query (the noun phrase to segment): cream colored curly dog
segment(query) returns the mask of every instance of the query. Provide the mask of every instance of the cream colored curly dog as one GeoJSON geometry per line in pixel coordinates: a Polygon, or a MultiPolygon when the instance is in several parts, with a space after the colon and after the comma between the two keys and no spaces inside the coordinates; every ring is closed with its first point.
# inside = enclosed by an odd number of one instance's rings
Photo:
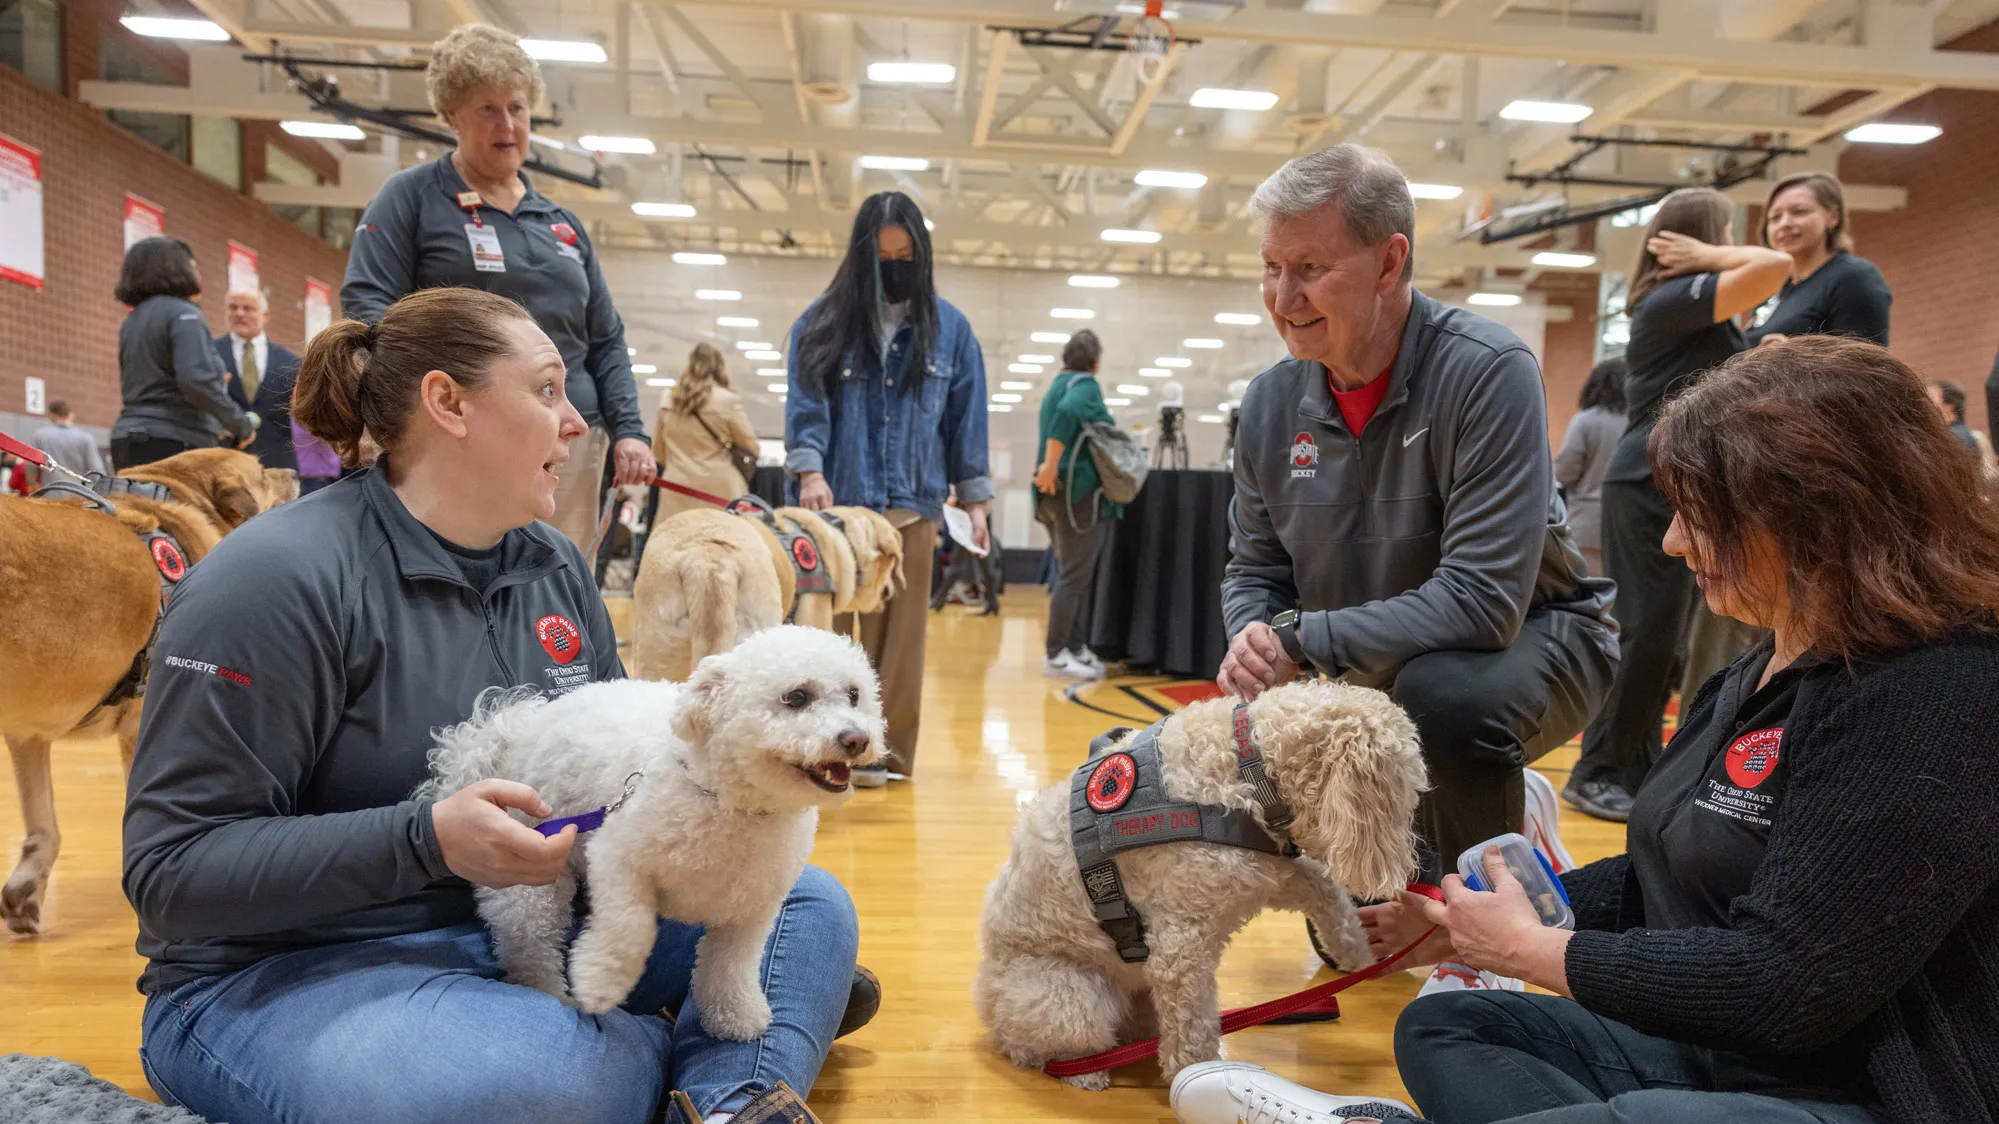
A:
{"type": "Polygon", "coordinates": [[[659,917],[705,926],[690,987],[706,1031],[718,1037],[747,1042],[763,1035],[772,1014],[758,978],[762,952],[776,916],[812,849],[820,809],[837,807],[851,795],[851,768],[879,759],[883,725],[877,681],[862,650],[846,637],[800,626],[779,626],[753,634],[732,650],[702,660],[687,683],[621,679],[591,684],[552,700],[488,691],[473,719],[439,732],[431,756],[433,779],[417,790],[417,799],[438,799],[480,780],[496,777],[531,785],[561,818],[613,804],[629,792],[596,829],[580,836],[564,873],[550,886],[476,890],[476,899],[509,982],[537,988],[593,1014],[610,1011],[630,994],[656,941],[659,917]],[[563,967],[577,879],[588,881],[591,912],[563,967]]]}
{"type": "MultiPolygon", "coordinates": [[[[1302,854],[1295,859],[1200,841],[1173,842],[1120,853],[1116,858],[1125,891],[1144,919],[1150,960],[1126,965],[1096,921],[1071,842],[1069,780],[1046,788],[1025,808],[1012,834],[1012,853],[988,891],[981,933],[982,962],[975,985],[976,1010],[1007,1058],[1024,1067],[1090,1054],[1158,1033],[1160,1067],[1167,1080],[1186,1065],[1221,1057],[1216,969],[1233,934],[1267,907],[1304,913],[1346,971],[1371,961],[1347,890],[1368,899],[1392,896],[1417,867],[1413,812],[1427,782],[1415,728],[1403,711],[1377,690],[1312,680],[1271,689],[1248,705],[1253,735],[1280,795],[1297,816],[1289,832],[1302,854]]],[[[1238,772],[1232,721],[1235,698],[1196,703],[1166,720],[1159,738],[1165,796],[1173,800],[1260,811],[1238,772]]],[[[1103,1070],[1068,1079],[1084,1089],[1108,1088],[1111,1074],[1103,1070]]]]}

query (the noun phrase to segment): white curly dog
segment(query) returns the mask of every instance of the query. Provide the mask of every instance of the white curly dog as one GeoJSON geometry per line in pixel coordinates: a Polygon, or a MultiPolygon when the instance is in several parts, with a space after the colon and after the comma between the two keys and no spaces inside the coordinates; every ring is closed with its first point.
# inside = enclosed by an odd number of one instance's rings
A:
{"type": "Polygon", "coordinates": [[[416,797],[436,800],[483,779],[498,777],[531,785],[561,817],[609,806],[601,827],[581,836],[565,871],[552,885],[475,891],[508,980],[546,992],[589,1013],[607,1013],[635,987],[656,940],[658,917],[705,926],[690,987],[706,1030],[717,1037],[746,1042],[764,1034],[772,1014],[759,982],[760,957],[776,916],[812,849],[820,809],[837,807],[851,795],[851,767],[879,759],[883,725],[877,680],[861,648],[840,635],[806,627],[780,626],[750,635],[733,649],[701,660],[686,684],[638,680],[596,682],[551,700],[489,690],[472,719],[439,732],[431,756],[432,776],[416,797]],[[578,879],[588,883],[590,913],[570,952],[565,986],[564,953],[578,879]]]}
{"type": "MultiPolygon", "coordinates": [[[[1413,814],[1427,780],[1415,728],[1404,712],[1379,691],[1317,680],[1271,688],[1247,706],[1252,735],[1279,794],[1296,816],[1288,834],[1302,854],[1296,859],[1193,839],[1120,852],[1115,859],[1126,894],[1143,918],[1150,960],[1127,965],[1099,924],[1079,874],[1070,828],[1070,780],[1043,789],[1025,808],[1012,834],[1012,852],[988,890],[981,934],[982,962],[974,988],[977,1011],[1007,1058],[1024,1068],[1090,1054],[1158,1033],[1160,1069],[1168,1080],[1184,1066],[1221,1057],[1217,968],[1231,937],[1266,907],[1304,913],[1344,971],[1371,961],[1347,890],[1371,899],[1392,896],[1417,867],[1413,814]]],[[[1247,809],[1264,822],[1249,783],[1240,778],[1233,724],[1234,698],[1195,703],[1165,720],[1159,739],[1163,788],[1169,800],[1247,809]]],[[[1108,1070],[1066,1079],[1087,1090],[1108,1088],[1108,1070]]]]}

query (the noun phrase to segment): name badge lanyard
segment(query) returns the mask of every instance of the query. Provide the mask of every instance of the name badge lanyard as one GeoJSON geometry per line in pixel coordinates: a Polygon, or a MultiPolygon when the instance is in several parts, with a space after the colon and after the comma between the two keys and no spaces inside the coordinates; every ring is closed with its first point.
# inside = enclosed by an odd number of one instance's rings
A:
{"type": "Polygon", "coordinates": [[[506,267],[497,229],[485,227],[482,213],[483,199],[477,191],[465,191],[456,194],[457,205],[467,212],[472,221],[465,226],[475,270],[479,272],[505,272],[506,267]]]}

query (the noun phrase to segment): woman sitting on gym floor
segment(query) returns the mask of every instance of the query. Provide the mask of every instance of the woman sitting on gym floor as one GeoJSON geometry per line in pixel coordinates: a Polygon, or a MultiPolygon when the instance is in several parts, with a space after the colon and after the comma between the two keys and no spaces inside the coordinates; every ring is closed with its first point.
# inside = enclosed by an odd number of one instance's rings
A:
{"type": "MultiPolygon", "coordinates": [[[[1474,893],[1449,876],[1442,905],[1414,896],[1364,912],[1380,952],[1399,948],[1436,922],[1443,955],[1558,993],[1460,992],[1416,1000],[1395,1032],[1399,1072],[1426,1116],[1440,1124],[1515,1120],[1554,1124],[1989,1122],[1999,1113],[1999,836],[1991,820],[1999,791],[1999,522],[1977,472],[1928,401],[1920,377],[1876,344],[1808,336],[1739,354],[1665,408],[1648,448],[1655,480],[1676,511],[1664,548],[1687,561],[1715,612],[1772,629],[1775,636],[1712,677],[1684,710],[1679,731],[1635,799],[1626,853],[1562,876],[1576,913],[1575,931],[1543,927],[1518,884],[1496,869],[1497,893],[1474,893]]],[[[1248,1118],[1408,1120],[1401,1106],[1317,1094],[1261,1072],[1199,1072],[1177,1080],[1173,1099],[1183,1121],[1248,1118]]]]}

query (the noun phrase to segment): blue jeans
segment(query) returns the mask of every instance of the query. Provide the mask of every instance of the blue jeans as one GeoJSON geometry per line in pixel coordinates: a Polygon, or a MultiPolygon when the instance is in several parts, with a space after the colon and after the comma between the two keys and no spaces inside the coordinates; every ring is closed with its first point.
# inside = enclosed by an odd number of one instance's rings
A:
{"type": "Polygon", "coordinates": [[[1882,1124],[1885,1118],[1805,1064],[1716,1050],[1652,1035],[1593,1014],[1571,999],[1519,992],[1467,991],[1420,998],[1404,1009],[1395,1030],[1395,1056],[1403,1081],[1428,1120],[1441,1124],[1665,1124],[1882,1124]]]}
{"type": "Polygon", "coordinates": [[[142,1058],[149,1081],[164,1101],[229,1124],[381,1124],[396,1121],[562,1124],[646,1124],[669,1089],[684,1090],[702,1114],[735,1110],[782,1079],[803,1096],[811,1087],[833,1041],[849,997],[858,939],[855,910],[843,887],[824,871],[808,866],[780,911],[763,957],[762,982],[774,1016],[761,1040],[740,1044],[705,1035],[689,987],[700,927],[665,921],[641,981],[621,1009],[599,1016],[584,1014],[539,991],[507,983],[481,924],[281,953],[234,973],[197,979],[151,997],[144,1012],[142,1058]]]}

